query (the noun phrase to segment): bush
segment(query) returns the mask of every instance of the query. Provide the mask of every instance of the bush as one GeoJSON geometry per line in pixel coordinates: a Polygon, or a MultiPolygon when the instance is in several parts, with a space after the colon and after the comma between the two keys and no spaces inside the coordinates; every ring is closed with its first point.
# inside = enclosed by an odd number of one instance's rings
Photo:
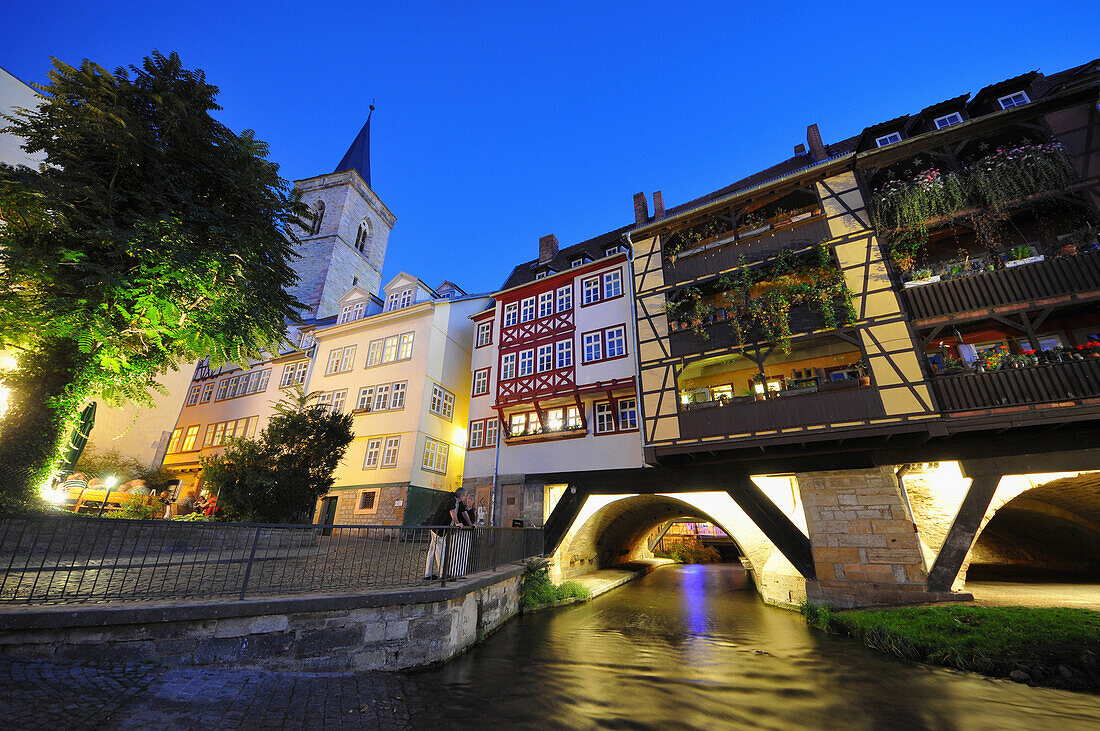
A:
{"type": "Polygon", "coordinates": [[[145,495],[133,495],[126,498],[120,510],[109,512],[103,517],[114,518],[147,520],[159,518],[165,514],[165,504],[156,498],[149,500],[145,495]]]}
{"type": "Polygon", "coordinates": [[[171,518],[172,521],[187,522],[213,522],[213,516],[208,516],[200,512],[196,512],[186,515],[181,515],[171,518]]]}
{"type": "Polygon", "coordinates": [[[521,584],[521,607],[528,610],[569,598],[575,597],[585,599],[591,598],[591,591],[576,581],[566,581],[556,587],[549,578],[550,559],[545,557],[529,559],[525,564],[525,569],[521,584]]]}
{"type": "Polygon", "coordinates": [[[697,538],[689,536],[665,549],[654,551],[655,557],[670,559],[682,564],[693,564],[714,563],[720,561],[720,555],[715,548],[702,545],[697,538]]]}

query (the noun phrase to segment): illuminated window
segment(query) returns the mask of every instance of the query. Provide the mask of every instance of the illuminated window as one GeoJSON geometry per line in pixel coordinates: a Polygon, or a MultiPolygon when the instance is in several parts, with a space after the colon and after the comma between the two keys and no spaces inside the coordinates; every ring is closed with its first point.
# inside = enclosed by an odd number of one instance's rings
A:
{"type": "Polygon", "coordinates": [[[448,420],[452,420],[453,414],[455,397],[452,392],[437,385],[433,384],[429,410],[429,412],[448,420]]]}
{"type": "Polygon", "coordinates": [[[326,375],[351,371],[352,369],[356,345],[346,346],[347,347],[333,349],[330,353],[326,369],[326,375]]]}
{"type": "Polygon", "coordinates": [[[280,381],[280,387],[287,387],[296,384],[304,384],[308,368],[308,361],[303,361],[298,363],[284,366],[282,375],[280,381]]]}
{"type": "Polygon", "coordinates": [[[385,338],[383,347],[382,362],[385,363],[394,362],[397,358],[399,336],[395,335],[385,338]]]}
{"type": "Polygon", "coordinates": [[[448,444],[426,437],[424,455],[422,465],[425,470],[445,474],[447,467],[447,461],[449,448],[448,444]]]}
{"type": "Polygon", "coordinates": [[[167,451],[170,453],[174,453],[179,451],[179,446],[183,431],[182,429],[178,428],[172,431],[172,433],[167,451]]]}
{"type": "Polygon", "coordinates": [[[569,428],[579,428],[581,424],[580,410],[575,406],[570,406],[565,408],[565,425],[569,428]]]}
{"type": "Polygon", "coordinates": [[[560,431],[564,425],[564,409],[560,408],[552,409],[546,411],[546,423],[548,431],[560,431]]]}
{"type": "Polygon", "coordinates": [[[198,424],[188,427],[185,433],[181,447],[181,451],[190,451],[194,449],[195,443],[199,428],[198,424]]]}
{"type": "Polygon", "coordinates": [[[510,432],[514,435],[523,434],[526,430],[527,417],[523,412],[518,414],[512,414],[510,421],[510,432]]]}
{"type": "Polygon", "coordinates": [[[200,399],[200,403],[206,403],[210,401],[213,395],[214,389],[215,384],[211,382],[204,385],[202,391],[200,399]]]}

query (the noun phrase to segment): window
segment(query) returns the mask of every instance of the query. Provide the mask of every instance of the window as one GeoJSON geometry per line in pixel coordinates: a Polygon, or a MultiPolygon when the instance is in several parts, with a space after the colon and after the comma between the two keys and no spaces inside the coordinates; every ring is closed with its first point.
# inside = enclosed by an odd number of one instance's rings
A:
{"type": "Polygon", "coordinates": [[[429,412],[451,421],[453,416],[455,396],[452,392],[437,385],[433,384],[430,404],[429,408],[429,412]]]}
{"type": "Polygon", "coordinates": [[[313,220],[309,232],[310,235],[315,235],[319,234],[324,216],[325,212],[325,206],[324,202],[319,200],[316,204],[313,210],[312,215],[313,220]]]}
{"type": "Polygon", "coordinates": [[[502,355],[500,375],[501,380],[508,380],[515,377],[516,359],[516,355],[513,353],[502,355]]]}
{"type": "Polygon", "coordinates": [[[960,124],[964,121],[960,113],[954,111],[953,113],[939,117],[934,120],[935,129],[942,129],[953,125],[960,124]]]}
{"type": "Polygon", "coordinates": [[[219,384],[217,393],[214,398],[215,401],[256,393],[266,390],[270,376],[270,369],[264,369],[250,372],[222,380],[219,384]]]}
{"type": "Polygon", "coordinates": [[[390,410],[403,409],[405,405],[407,386],[407,382],[396,382],[391,385],[391,391],[390,410]]]}
{"type": "Polygon", "coordinates": [[[374,340],[370,342],[367,356],[366,367],[374,366],[381,363],[383,340],[374,340]]]}
{"type": "Polygon", "coordinates": [[[347,347],[333,349],[330,353],[326,369],[326,375],[351,371],[352,367],[356,346],[352,345],[347,347]]]}
{"type": "Polygon", "coordinates": [[[404,308],[410,306],[413,302],[414,287],[391,293],[387,297],[385,310],[390,311],[404,308]]]}
{"type": "Polygon", "coordinates": [[[582,281],[582,305],[588,305],[599,301],[600,289],[600,279],[596,277],[582,281]]]}
{"type": "Polygon", "coordinates": [[[615,244],[617,245],[610,246],[605,249],[605,256],[607,257],[614,256],[615,254],[627,252],[627,247],[622,244],[615,244]]]}
{"type": "Polygon", "coordinates": [[[190,451],[194,449],[199,427],[198,425],[193,425],[188,427],[185,433],[181,447],[180,446],[181,451],[190,451]]]}
{"type": "Polygon", "coordinates": [[[572,284],[570,286],[559,288],[556,293],[557,303],[557,311],[562,312],[572,308],[572,284]]]}
{"type": "Polygon", "coordinates": [[[620,430],[630,430],[637,429],[637,403],[635,398],[625,398],[618,401],[619,419],[619,426],[620,430]]]}
{"type": "Polygon", "coordinates": [[[595,431],[597,434],[611,432],[615,431],[615,427],[613,414],[610,402],[600,402],[595,405],[595,431]]]}
{"type": "Polygon", "coordinates": [[[584,333],[584,345],[583,354],[584,362],[589,362],[602,360],[602,332],[584,333]]]}
{"type": "Polygon", "coordinates": [[[998,99],[1001,109],[1008,109],[1026,104],[1031,101],[1025,92],[1021,91],[1000,98],[998,99]]]}
{"type": "Polygon", "coordinates": [[[581,425],[580,411],[578,407],[574,406],[568,406],[565,410],[565,426],[568,428],[579,428],[581,425]]]}
{"type": "Polygon", "coordinates": [[[622,277],[620,269],[603,274],[603,299],[610,299],[622,295],[622,277]]]}
{"type": "Polygon", "coordinates": [[[527,415],[523,413],[513,414],[510,420],[510,431],[512,435],[521,435],[526,431],[527,415]]]}
{"type": "Polygon", "coordinates": [[[372,438],[367,440],[366,454],[364,464],[364,469],[372,469],[378,467],[380,452],[381,452],[382,438],[372,438]]]}
{"type": "Polygon", "coordinates": [[[364,411],[371,411],[373,404],[374,386],[366,386],[361,388],[357,399],[356,410],[364,411]]]}
{"type": "Polygon", "coordinates": [[[355,510],[355,514],[374,514],[377,510],[378,500],[380,489],[367,489],[359,492],[355,510]]]}
{"type": "Polygon", "coordinates": [[[353,309],[351,305],[344,305],[341,309],[337,322],[338,324],[347,322],[351,321],[352,317],[352,311],[353,309]]]}
{"type": "Polygon", "coordinates": [[[487,368],[475,371],[473,375],[472,395],[475,396],[487,394],[488,392],[489,369],[487,368]]]}
{"type": "Polygon", "coordinates": [[[470,423],[469,438],[469,449],[476,449],[482,447],[484,443],[484,437],[485,421],[474,421],[470,423]]]}
{"type": "Polygon", "coordinates": [[[308,361],[301,362],[284,366],[282,376],[280,380],[280,387],[287,387],[296,384],[304,384],[308,368],[308,361]]]}
{"type": "Polygon", "coordinates": [[[557,359],[557,369],[572,367],[573,363],[573,344],[572,340],[564,340],[556,343],[557,359]]]}
{"type": "Polygon", "coordinates": [[[570,265],[571,268],[576,268],[588,263],[592,261],[591,257],[584,255],[571,260],[570,265]]]}
{"type": "Polygon", "coordinates": [[[357,302],[357,303],[346,305],[342,307],[338,320],[338,324],[348,322],[362,318],[365,314],[366,302],[357,302]]]}
{"type": "Polygon", "coordinates": [[[488,322],[483,322],[478,324],[476,338],[476,347],[483,347],[492,344],[492,321],[488,322]]]}
{"type": "Polygon", "coordinates": [[[182,429],[176,428],[172,433],[167,451],[169,453],[174,453],[179,451],[179,445],[182,435],[182,429]]]}
{"type": "Polygon", "coordinates": [[[382,411],[390,408],[390,384],[384,384],[376,387],[373,411],[382,411]]]}
{"type": "Polygon", "coordinates": [[[204,438],[204,447],[220,446],[233,438],[249,438],[254,437],[258,421],[258,416],[253,416],[209,425],[204,438]]]}
{"type": "Polygon", "coordinates": [[[214,389],[214,383],[211,382],[204,385],[201,393],[200,403],[206,403],[210,401],[213,395],[214,389]]]}
{"type": "Polygon", "coordinates": [[[553,354],[554,346],[550,344],[538,346],[537,353],[537,362],[536,367],[538,372],[550,371],[553,367],[553,354]]]}
{"type": "Polygon", "coordinates": [[[546,422],[547,430],[552,431],[561,431],[564,425],[564,409],[560,408],[552,409],[546,411],[546,422]]]}
{"type": "Polygon", "coordinates": [[[536,280],[544,278],[550,275],[550,271],[546,269],[543,269],[536,271],[535,276],[536,280]]]}
{"type": "Polygon", "coordinates": [[[449,445],[430,438],[426,438],[423,462],[423,468],[426,470],[446,474],[447,460],[449,445]]]}
{"type": "Polygon", "coordinates": [[[534,364],[534,350],[526,350],[520,352],[518,366],[518,376],[521,377],[533,374],[534,364]]]}
{"type": "Polygon", "coordinates": [[[393,335],[384,339],[382,359],[383,364],[395,361],[397,357],[398,342],[399,338],[397,335],[393,335]]]}
{"type": "Polygon", "coordinates": [[[381,468],[391,468],[396,467],[400,442],[400,436],[391,436],[386,438],[381,463],[381,468]]]}
{"type": "Polygon", "coordinates": [[[364,219],[359,226],[354,246],[357,251],[361,253],[365,253],[367,245],[369,242],[371,235],[371,229],[369,220],[364,219]]]}
{"type": "Polygon", "coordinates": [[[894,132],[876,139],[876,146],[881,147],[900,142],[902,139],[900,132],[894,132]]]}
{"type": "Polygon", "coordinates": [[[485,446],[495,446],[497,442],[498,423],[497,418],[494,417],[486,421],[486,429],[485,446]]]}
{"type": "Polygon", "coordinates": [[[538,297],[538,317],[541,318],[549,316],[554,313],[554,294],[552,291],[541,293],[538,297]]]}
{"type": "Polygon", "coordinates": [[[527,322],[535,318],[535,297],[530,297],[521,301],[520,316],[520,322],[527,322]]]}
{"type": "Polygon", "coordinates": [[[346,398],[347,390],[325,392],[320,393],[316,405],[324,407],[331,413],[342,413],[346,398]]]}
{"type": "Polygon", "coordinates": [[[513,326],[517,324],[518,310],[518,303],[511,303],[504,306],[503,313],[503,327],[513,326]]]}
{"type": "Polygon", "coordinates": [[[400,336],[400,342],[398,352],[398,360],[406,360],[411,359],[412,353],[414,333],[410,331],[409,333],[405,333],[400,336]]]}
{"type": "Polygon", "coordinates": [[[198,401],[199,396],[201,388],[199,385],[194,385],[190,390],[187,398],[186,405],[191,406],[195,405],[198,401]]]}
{"type": "Polygon", "coordinates": [[[613,358],[625,355],[625,329],[623,325],[618,327],[611,328],[606,331],[606,336],[605,340],[606,344],[605,353],[606,358],[613,358]]]}

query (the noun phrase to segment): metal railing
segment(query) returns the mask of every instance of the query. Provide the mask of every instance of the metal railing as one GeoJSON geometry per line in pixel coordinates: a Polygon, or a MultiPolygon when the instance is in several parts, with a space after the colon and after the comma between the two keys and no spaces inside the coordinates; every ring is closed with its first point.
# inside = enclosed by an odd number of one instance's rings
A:
{"type": "Polygon", "coordinates": [[[266,595],[368,591],[436,585],[423,580],[428,569],[442,581],[515,563],[543,553],[544,541],[542,528],[443,528],[383,526],[238,524],[43,516],[0,518],[0,604],[70,603],[185,598],[243,598],[266,595]],[[430,548],[437,552],[435,566],[426,565],[430,548]]]}

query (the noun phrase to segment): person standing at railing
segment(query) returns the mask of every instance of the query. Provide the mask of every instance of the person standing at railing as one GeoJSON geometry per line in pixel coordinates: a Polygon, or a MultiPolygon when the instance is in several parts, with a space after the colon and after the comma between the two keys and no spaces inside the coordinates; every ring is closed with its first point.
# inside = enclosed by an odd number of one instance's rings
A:
{"type": "Polygon", "coordinates": [[[438,504],[425,524],[431,527],[428,551],[424,574],[425,580],[440,578],[444,572],[444,559],[447,547],[447,535],[450,531],[445,528],[459,526],[458,506],[462,501],[467,491],[463,488],[459,488],[455,492],[447,494],[438,504]]]}
{"type": "Polygon", "coordinates": [[[476,526],[473,515],[473,493],[466,495],[464,500],[459,500],[457,507],[458,524],[463,529],[455,532],[449,557],[449,572],[452,577],[465,578],[474,535],[473,530],[476,526]]]}

